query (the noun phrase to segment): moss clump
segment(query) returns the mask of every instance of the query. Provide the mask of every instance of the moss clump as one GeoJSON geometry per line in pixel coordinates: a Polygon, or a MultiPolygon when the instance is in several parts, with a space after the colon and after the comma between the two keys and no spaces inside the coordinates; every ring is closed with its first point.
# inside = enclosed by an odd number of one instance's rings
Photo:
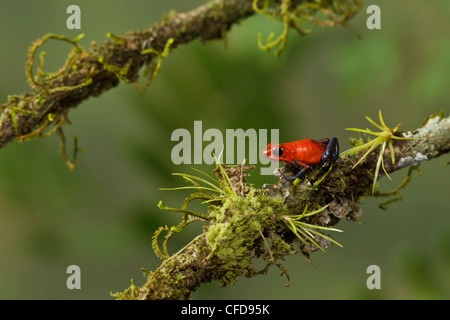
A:
{"type": "MultiPolygon", "coordinates": [[[[339,231],[326,226],[330,219],[326,210],[327,206],[308,212],[308,205],[299,200],[293,201],[293,195],[288,192],[283,196],[255,188],[245,181],[245,174],[248,167],[236,166],[225,167],[219,163],[215,171],[218,180],[202,172],[202,177],[185,174],[175,174],[183,177],[187,182],[192,183],[191,187],[173,188],[176,190],[188,188],[196,189],[201,193],[195,193],[196,197],[191,196],[186,199],[181,209],[170,208],[159,204],[160,209],[184,214],[182,223],[175,227],[176,233],[181,232],[188,223],[200,220],[204,222],[204,232],[200,237],[204,240],[203,252],[186,252],[192,249],[189,245],[171,257],[167,251],[167,241],[174,232],[174,227],[162,227],[156,231],[153,243],[156,254],[173,264],[175,260],[179,264],[173,266],[177,270],[182,270],[184,265],[197,266],[187,271],[180,271],[184,275],[179,281],[191,281],[189,279],[205,277],[209,280],[217,280],[220,286],[235,285],[240,276],[250,277],[267,272],[270,265],[275,265],[289,278],[286,270],[280,263],[286,256],[297,253],[296,244],[300,244],[300,250],[305,253],[325,248],[332,242],[338,243],[318,230],[339,231]],[[197,213],[188,210],[187,204],[192,200],[205,200],[209,205],[207,214],[197,213]],[[268,264],[260,272],[253,267],[253,260],[256,256],[263,259],[268,264]],[[163,231],[167,232],[164,248],[164,255],[159,248],[157,239],[163,231]],[[213,271],[204,271],[209,275],[197,274],[198,269],[207,266],[214,266],[213,271]],[[206,196],[205,191],[216,193],[206,196]]],[[[171,282],[175,276],[171,275],[171,282]]]]}
{"type": "Polygon", "coordinates": [[[289,32],[293,27],[301,36],[311,32],[303,27],[305,22],[311,22],[321,27],[328,27],[342,26],[358,12],[362,5],[362,0],[339,0],[307,1],[282,0],[278,7],[270,4],[269,1],[264,1],[261,8],[257,5],[263,1],[253,0],[252,7],[255,12],[267,15],[272,19],[278,20],[283,23],[284,28],[282,33],[276,39],[274,33],[270,34],[267,39],[266,44],[262,44],[262,35],[258,33],[258,44],[260,49],[268,51],[278,46],[278,48],[275,52],[275,56],[279,56],[285,49],[289,32]]]}
{"type": "Polygon", "coordinates": [[[211,250],[210,257],[214,256],[220,259],[222,268],[226,271],[227,277],[218,280],[221,285],[235,284],[239,276],[259,273],[252,268],[252,258],[257,251],[267,263],[273,263],[274,253],[267,254],[266,250],[275,251],[277,256],[280,256],[280,249],[285,254],[292,250],[292,246],[278,237],[274,237],[272,243],[277,245],[269,248],[264,246],[265,234],[275,234],[275,230],[279,224],[280,216],[286,213],[286,208],[283,204],[281,199],[273,199],[264,195],[257,189],[249,187],[244,197],[229,197],[219,206],[212,206],[209,215],[209,224],[205,226],[206,241],[211,250]]]}

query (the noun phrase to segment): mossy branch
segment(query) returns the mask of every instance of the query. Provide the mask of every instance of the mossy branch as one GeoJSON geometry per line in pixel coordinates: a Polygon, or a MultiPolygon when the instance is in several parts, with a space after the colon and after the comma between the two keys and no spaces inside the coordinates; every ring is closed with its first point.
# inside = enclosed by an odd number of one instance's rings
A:
{"type": "MultiPolygon", "coordinates": [[[[396,139],[392,140],[392,152],[383,147],[386,173],[391,173],[405,167],[410,168],[404,181],[390,193],[372,193],[375,169],[379,160],[378,152],[370,152],[356,167],[355,165],[364,154],[363,150],[352,156],[346,156],[339,159],[330,170],[314,169],[301,180],[292,182],[281,178],[277,185],[264,185],[261,190],[252,186],[245,181],[247,166],[226,167],[221,165],[215,171],[219,178],[219,185],[243,192],[219,193],[215,198],[216,202],[208,207],[208,214],[204,227],[204,231],[178,252],[170,256],[154,272],[146,272],[147,282],[141,286],[132,285],[126,291],[113,295],[118,299],[187,299],[202,283],[216,281],[223,286],[236,283],[239,277],[250,277],[266,273],[271,264],[278,267],[287,278],[287,285],[289,285],[289,277],[286,269],[281,263],[287,255],[299,254],[309,260],[309,253],[326,247],[332,243],[339,244],[323,232],[339,230],[332,228],[343,219],[357,221],[361,213],[358,201],[367,196],[398,196],[400,191],[411,179],[411,174],[421,162],[433,159],[450,152],[450,117],[441,112],[426,119],[421,127],[411,132],[396,132],[398,137],[413,138],[408,140],[396,139]],[[267,262],[267,266],[261,270],[254,269],[252,262],[257,256],[267,262]],[[396,161],[391,163],[392,156],[396,161]]],[[[284,171],[294,170],[285,166],[284,171]]]]}
{"type": "Polygon", "coordinates": [[[83,35],[72,40],[64,36],[51,34],[46,35],[36,41],[30,46],[28,60],[26,67],[26,75],[33,91],[19,95],[9,95],[6,103],[0,106],[0,148],[5,146],[16,138],[20,140],[41,135],[45,128],[56,123],[47,121],[49,113],[58,120],[67,118],[69,110],[90,97],[96,97],[116,86],[121,82],[132,83],[141,91],[146,89],[151,83],[161,67],[162,59],[178,46],[199,39],[204,42],[216,39],[226,39],[226,34],[232,26],[255,13],[255,8],[264,8],[264,13],[270,12],[274,15],[284,17],[285,31],[283,35],[283,48],[286,42],[289,28],[299,29],[299,18],[315,22],[320,21],[312,16],[316,13],[325,13],[324,21],[328,20],[333,25],[341,25],[358,11],[361,0],[334,0],[320,1],[312,7],[307,4],[311,1],[303,0],[220,0],[213,1],[188,12],[168,15],[161,21],[142,31],[129,32],[119,36],[108,33],[108,40],[99,46],[92,42],[90,49],[82,48],[79,42],[83,35]],[[55,73],[44,73],[45,51],[39,55],[39,63],[35,63],[35,54],[50,40],[62,41],[74,45],[63,67],[55,73]],[[146,66],[150,69],[150,76],[144,85],[138,83],[139,71],[146,66]]]}

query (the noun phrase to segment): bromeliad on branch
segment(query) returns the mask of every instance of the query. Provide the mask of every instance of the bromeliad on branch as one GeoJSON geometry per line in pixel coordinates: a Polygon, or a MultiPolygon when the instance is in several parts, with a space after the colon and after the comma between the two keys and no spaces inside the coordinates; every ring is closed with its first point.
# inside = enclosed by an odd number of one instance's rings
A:
{"type": "Polygon", "coordinates": [[[401,123],[392,129],[386,125],[382,116],[381,110],[379,110],[379,115],[380,125],[366,115],[366,119],[373,125],[382,131],[376,132],[369,129],[349,128],[345,129],[347,130],[366,133],[372,135],[377,136],[377,138],[371,140],[366,143],[356,146],[342,153],[341,155],[355,154],[360,151],[367,149],[363,156],[359,159],[353,167],[354,168],[364,160],[370,152],[374,150],[377,146],[381,145],[381,147],[375,171],[372,189],[372,195],[374,192],[380,167],[380,164],[388,178],[391,179],[386,170],[384,164],[383,156],[387,145],[389,145],[392,164],[395,164],[395,158],[394,153],[393,140],[415,140],[420,138],[400,137],[396,135],[401,123]]]}

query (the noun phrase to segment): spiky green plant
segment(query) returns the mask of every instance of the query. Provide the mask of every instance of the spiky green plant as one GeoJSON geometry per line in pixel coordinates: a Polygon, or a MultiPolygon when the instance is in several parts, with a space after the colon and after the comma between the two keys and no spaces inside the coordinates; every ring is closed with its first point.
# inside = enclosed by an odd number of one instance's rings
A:
{"type": "Polygon", "coordinates": [[[353,167],[354,168],[364,160],[376,147],[381,146],[376,166],[372,188],[372,195],[375,189],[380,167],[381,166],[387,177],[391,180],[391,179],[385,168],[383,157],[387,145],[389,145],[392,164],[395,164],[395,158],[393,144],[393,140],[414,140],[420,138],[414,138],[400,137],[395,135],[401,125],[401,123],[392,129],[386,125],[382,116],[381,110],[379,110],[379,115],[380,125],[366,115],[366,119],[377,128],[381,130],[380,132],[375,132],[367,128],[366,129],[352,128],[346,128],[346,130],[360,132],[376,136],[378,137],[365,143],[357,146],[345,151],[340,155],[355,154],[360,151],[367,149],[363,156],[361,157],[353,167]]]}
{"type": "Polygon", "coordinates": [[[334,228],[315,225],[304,222],[303,220],[305,217],[309,217],[319,213],[326,209],[329,206],[327,205],[317,210],[309,212],[307,212],[308,207],[306,205],[302,214],[296,215],[286,215],[282,217],[284,222],[291,231],[305,244],[312,244],[321,250],[325,252],[325,250],[314,240],[315,236],[318,236],[330,241],[341,247],[343,246],[330,237],[325,235],[317,230],[324,230],[328,231],[343,232],[341,230],[334,228]]]}
{"type": "MultiPolygon", "coordinates": [[[[168,239],[173,235],[182,231],[190,223],[196,221],[205,221],[214,226],[216,217],[211,217],[210,214],[204,214],[188,210],[188,204],[193,200],[203,200],[202,204],[209,203],[222,204],[226,206],[230,203],[240,203],[245,202],[248,204],[257,201],[260,212],[264,211],[262,203],[270,207],[270,204],[264,196],[255,200],[258,196],[250,191],[249,194],[238,194],[237,187],[233,185],[227,172],[218,160],[216,164],[220,179],[216,179],[212,176],[197,169],[192,169],[201,174],[201,176],[182,173],[173,173],[173,175],[180,176],[191,185],[172,188],[163,188],[160,190],[179,190],[192,189],[197,191],[186,198],[180,209],[163,206],[161,201],[158,205],[159,208],[167,211],[178,212],[183,214],[182,222],[178,226],[166,227],[160,227],[155,233],[153,239],[153,247],[156,254],[161,258],[167,259],[169,256],[167,246],[168,239]],[[158,238],[163,232],[167,232],[163,245],[163,250],[159,249],[158,238]]],[[[326,209],[328,205],[317,210],[308,212],[308,206],[306,206],[301,214],[288,214],[287,211],[280,216],[280,221],[286,225],[303,244],[308,245],[312,245],[323,251],[326,251],[318,243],[317,238],[323,238],[341,247],[343,246],[330,237],[320,231],[327,231],[342,232],[341,230],[329,227],[311,224],[305,221],[307,218],[319,213],[326,209]]],[[[221,222],[218,227],[223,228],[223,224],[221,222]]],[[[273,200],[278,204],[277,200],[273,200]]]]}

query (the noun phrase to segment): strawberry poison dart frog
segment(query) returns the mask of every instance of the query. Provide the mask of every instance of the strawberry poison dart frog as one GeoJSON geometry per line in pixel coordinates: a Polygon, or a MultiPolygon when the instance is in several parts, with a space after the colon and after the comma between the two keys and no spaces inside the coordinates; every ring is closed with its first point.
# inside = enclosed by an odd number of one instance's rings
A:
{"type": "Polygon", "coordinates": [[[319,140],[306,139],[280,144],[269,144],[263,152],[263,155],[271,159],[285,162],[301,170],[293,176],[286,176],[281,170],[280,172],[282,176],[289,180],[294,180],[304,175],[311,166],[322,164],[322,167],[327,166],[338,159],[339,153],[339,146],[337,138],[333,137],[331,140],[327,138],[319,140]]]}

